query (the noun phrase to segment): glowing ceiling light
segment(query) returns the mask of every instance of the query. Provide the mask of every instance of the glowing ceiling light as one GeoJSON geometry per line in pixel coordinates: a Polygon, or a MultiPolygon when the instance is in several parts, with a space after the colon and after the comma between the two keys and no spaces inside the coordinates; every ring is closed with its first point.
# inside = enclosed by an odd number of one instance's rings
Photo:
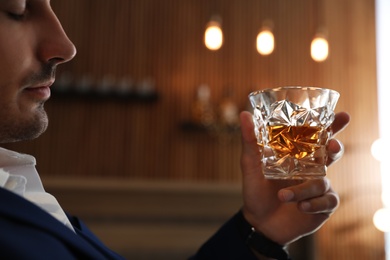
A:
{"type": "Polygon", "coordinates": [[[313,40],[311,44],[311,56],[314,61],[321,62],[326,60],[329,54],[329,47],[328,42],[325,37],[321,36],[322,35],[317,35],[313,40]]]}
{"type": "Polygon", "coordinates": [[[257,50],[261,55],[268,55],[272,53],[274,49],[275,44],[274,40],[274,36],[270,28],[263,28],[257,36],[256,44],[257,50]]]}
{"type": "Polygon", "coordinates": [[[223,43],[223,33],[221,27],[221,20],[218,16],[214,16],[211,20],[207,25],[204,36],[204,41],[207,48],[211,50],[216,50],[220,49],[223,43]]]}

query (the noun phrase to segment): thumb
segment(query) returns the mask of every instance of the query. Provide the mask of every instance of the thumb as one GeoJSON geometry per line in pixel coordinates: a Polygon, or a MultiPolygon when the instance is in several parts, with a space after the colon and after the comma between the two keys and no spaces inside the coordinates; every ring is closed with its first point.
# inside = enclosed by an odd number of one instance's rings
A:
{"type": "Polygon", "coordinates": [[[242,150],[241,159],[241,168],[244,175],[257,174],[260,168],[261,161],[260,160],[260,154],[259,147],[257,144],[257,139],[254,132],[254,125],[251,113],[247,112],[248,111],[244,111],[240,113],[241,129],[242,150]]]}

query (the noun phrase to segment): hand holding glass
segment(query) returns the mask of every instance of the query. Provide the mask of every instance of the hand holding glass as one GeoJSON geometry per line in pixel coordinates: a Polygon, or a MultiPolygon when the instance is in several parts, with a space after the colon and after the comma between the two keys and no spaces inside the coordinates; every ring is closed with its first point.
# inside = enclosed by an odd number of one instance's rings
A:
{"type": "Polygon", "coordinates": [[[339,93],[333,90],[314,87],[301,87],[284,87],[271,89],[267,89],[251,93],[249,97],[253,110],[253,116],[255,127],[255,132],[262,155],[262,167],[265,177],[269,179],[296,179],[319,178],[326,176],[326,167],[327,155],[326,146],[332,134],[330,127],[334,119],[334,110],[339,97],[339,93]]]}

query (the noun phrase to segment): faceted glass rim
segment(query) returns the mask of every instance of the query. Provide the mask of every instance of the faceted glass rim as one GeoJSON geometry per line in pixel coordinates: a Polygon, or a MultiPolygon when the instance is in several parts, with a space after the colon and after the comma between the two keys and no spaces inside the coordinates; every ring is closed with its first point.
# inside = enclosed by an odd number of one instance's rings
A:
{"type": "Polygon", "coordinates": [[[281,91],[286,90],[306,90],[327,91],[333,94],[333,95],[340,96],[339,92],[336,91],[336,90],[325,88],[318,87],[312,86],[281,86],[283,87],[268,88],[251,92],[248,96],[251,97],[255,96],[259,94],[273,92],[281,91]]]}

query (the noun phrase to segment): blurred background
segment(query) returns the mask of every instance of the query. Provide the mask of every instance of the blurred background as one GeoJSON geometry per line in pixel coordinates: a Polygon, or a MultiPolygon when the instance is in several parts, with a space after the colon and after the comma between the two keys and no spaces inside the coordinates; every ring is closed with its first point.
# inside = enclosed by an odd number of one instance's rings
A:
{"type": "Polygon", "coordinates": [[[377,94],[375,0],[114,0],[52,1],[52,5],[69,36],[77,47],[78,55],[70,63],[60,66],[51,99],[46,105],[50,120],[48,131],[38,140],[6,146],[11,149],[35,155],[38,162],[37,166],[48,191],[55,195],[68,212],[79,216],[113,249],[131,259],[186,259],[241,206],[239,157],[240,153],[240,133],[237,112],[248,109],[248,94],[254,90],[287,85],[306,85],[336,89],[341,95],[336,111],[349,111],[352,120],[348,128],[337,137],[345,144],[345,154],[342,160],[328,169],[328,175],[341,198],[340,208],[317,233],[294,244],[291,250],[296,259],[385,259],[384,236],[373,224],[373,215],[382,207],[380,165],[370,154],[371,145],[379,136],[377,94]],[[210,22],[222,30],[222,45],[213,50],[205,46],[205,31],[210,22]],[[325,40],[324,57],[319,60],[310,53],[315,36],[325,40]],[[264,30],[273,33],[264,53],[257,49],[257,36],[264,30]]]}

